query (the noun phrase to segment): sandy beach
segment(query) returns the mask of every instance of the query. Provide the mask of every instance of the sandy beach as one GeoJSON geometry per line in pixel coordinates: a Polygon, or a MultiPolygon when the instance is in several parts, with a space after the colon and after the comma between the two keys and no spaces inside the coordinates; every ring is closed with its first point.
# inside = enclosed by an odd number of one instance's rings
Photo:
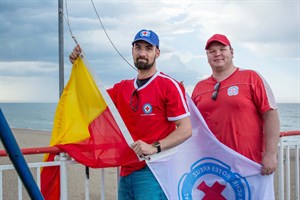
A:
{"type": "MultiPolygon", "coordinates": [[[[49,132],[32,130],[20,129],[12,129],[13,133],[20,148],[37,147],[43,147],[48,146],[51,136],[49,132]]],[[[85,167],[80,165],[72,165],[68,167],[68,198],[74,200],[84,199],[84,185],[85,167]]],[[[12,170],[3,173],[3,188],[4,200],[17,199],[17,177],[15,172],[12,170]]],[[[116,199],[117,172],[116,168],[108,168],[104,170],[105,184],[105,199],[112,200],[116,199]]],[[[101,171],[98,169],[90,169],[90,199],[92,200],[101,199],[101,190],[100,186],[101,182],[101,171]]],[[[294,174],[295,172],[295,154],[291,151],[291,187],[291,191],[295,191],[295,178],[294,174]]],[[[25,158],[27,162],[39,162],[43,160],[43,153],[38,155],[30,156],[26,155],[25,158]]],[[[276,172],[274,178],[274,183],[276,199],[278,199],[278,192],[277,188],[278,182],[278,177],[276,172]]],[[[8,157],[0,157],[0,165],[8,164],[12,164],[8,157]]],[[[23,187],[23,199],[30,199],[25,189],[23,187]]],[[[291,199],[295,199],[295,194],[291,193],[291,199]]],[[[4,149],[1,142],[0,144],[0,149],[4,149]]],[[[32,172],[35,176],[36,173],[34,169],[32,172]]]]}

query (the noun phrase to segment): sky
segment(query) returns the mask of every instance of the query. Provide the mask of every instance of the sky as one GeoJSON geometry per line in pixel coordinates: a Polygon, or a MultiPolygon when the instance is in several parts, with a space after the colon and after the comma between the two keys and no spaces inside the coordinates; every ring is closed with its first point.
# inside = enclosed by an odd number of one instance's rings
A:
{"type": "MultiPolygon", "coordinates": [[[[204,49],[207,39],[216,33],[225,34],[231,42],[234,52],[234,64],[238,67],[257,71],[264,77],[271,87],[278,103],[300,103],[300,39],[300,4],[298,0],[245,0],[241,1],[221,0],[216,1],[200,0],[181,1],[175,0],[93,0],[95,7],[109,37],[117,49],[128,62],[132,64],[131,43],[136,33],[142,29],[151,29],[159,35],[161,55],[157,60],[157,69],[180,81],[184,81],[187,92],[191,94],[196,83],[200,80],[211,75],[211,69],[207,61],[206,54],[204,49]]],[[[0,0],[0,102],[58,102],[59,98],[58,23],[58,0],[0,0]]],[[[64,2],[64,14],[70,25],[72,32],[83,49],[91,71],[96,81],[101,82],[107,89],[123,79],[130,79],[135,77],[137,72],[128,65],[119,55],[113,47],[103,29],[90,0],[69,0],[64,2]]],[[[68,81],[72,66],[67,57],[73,49],[75,44],[70,34],[66,21],[64,21],[64,84],[68,81]]]]}

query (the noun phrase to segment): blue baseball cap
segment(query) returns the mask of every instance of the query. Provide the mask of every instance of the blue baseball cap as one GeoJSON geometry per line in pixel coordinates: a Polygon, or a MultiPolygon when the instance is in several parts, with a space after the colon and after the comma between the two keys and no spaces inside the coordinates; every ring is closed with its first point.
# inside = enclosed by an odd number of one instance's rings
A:
{"type": "Polygon", "coordinates": [[[133,42],[132,43],[133,46],[135,42],[138,41],[142,40],[147,42],[155,46],[157,46],[158,49],[159,47],[159,39],[156,33],[151,30],[147,30],[143,29],[139,31],[136,35],[133,42]]]}

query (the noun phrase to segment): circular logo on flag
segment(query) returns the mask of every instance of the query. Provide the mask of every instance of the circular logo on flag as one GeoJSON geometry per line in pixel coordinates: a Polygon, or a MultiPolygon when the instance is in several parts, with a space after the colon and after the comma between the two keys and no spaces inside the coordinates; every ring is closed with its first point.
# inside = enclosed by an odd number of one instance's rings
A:
{"type": "Polygon", "coordinates": [[[207,157],[199,160],[191,165],[190,172],[184,174],[181,178],[178,187],[178,199],[182,200],[205,199],[239,199],[243,200],[247,199],[251,199],[250,187],[247,180],[239,174],[235,172],[231,171],[231,167],[216,159],[207,157]]]}
{"type": "Polygon", "coordinates": [[[232,86],[228,88],[227,92],[229,96],[236,96],[238,94],[239,90],[238,86],[232,86]]]}
{"type": "Polygon", "coordinates": [[[148,103],[146,105],[145,103],[143,107],[143,111],[145,114],[149,114],[152,113],[153,109],[152,110],[152,105],[148,103]]]}

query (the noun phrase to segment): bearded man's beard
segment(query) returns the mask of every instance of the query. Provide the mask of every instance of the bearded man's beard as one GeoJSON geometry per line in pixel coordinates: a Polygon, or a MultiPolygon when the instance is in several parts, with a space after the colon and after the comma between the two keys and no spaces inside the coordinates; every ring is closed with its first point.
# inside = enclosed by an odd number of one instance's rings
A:
{"type": "Polygon", "coordinates": [[[148,59],[146,63],[144,62],[139,62],[138,60],[140,59],[138,59],[137,58],[137,62],[134,63],[135,67],[139,70],[147,70],[151,68],[151,66],[152,68],[155,62],[155,58],[154,61],[152,63],[148,63],[148,59]]]}

